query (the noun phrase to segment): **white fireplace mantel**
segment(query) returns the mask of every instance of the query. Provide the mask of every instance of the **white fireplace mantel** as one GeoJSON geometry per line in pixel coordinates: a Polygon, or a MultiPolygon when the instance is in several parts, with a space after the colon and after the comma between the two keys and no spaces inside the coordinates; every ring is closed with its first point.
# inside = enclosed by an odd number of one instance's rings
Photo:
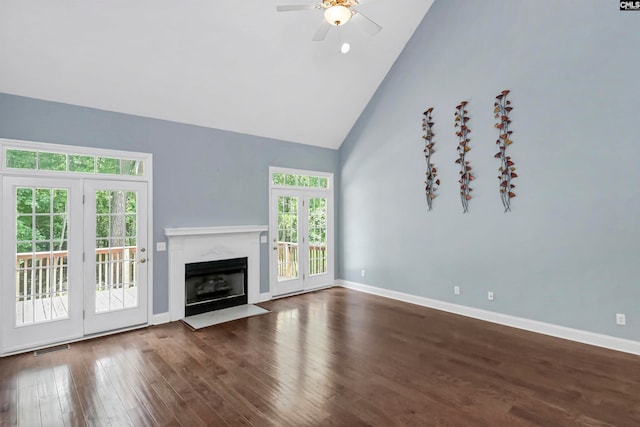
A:
{"type": "Polygon", "coordinates": [[[260,287],[260,233],[268,230],[267,226],[255,225],[257,226],[194,227],[165,228],[165,234],[168,238],[169,278],[169,312],[171,321],[179,320],[185,317],[185,264],[189,263],[221,260],[225,259],[247,257],[248,261],[247,271],[248,287],[247,291],[249,304],[259,302],[260,287]]]}
{"type": "Polygon", "coordinates": [[[254,233],[260,233],[268,230],[267,226],[255,225],[257,226],[227,226],[205,227],[189,227],[169,228],[165,228],[165,234],[167,237],[186,236],[200,236],[218,234],[254,233]]]}

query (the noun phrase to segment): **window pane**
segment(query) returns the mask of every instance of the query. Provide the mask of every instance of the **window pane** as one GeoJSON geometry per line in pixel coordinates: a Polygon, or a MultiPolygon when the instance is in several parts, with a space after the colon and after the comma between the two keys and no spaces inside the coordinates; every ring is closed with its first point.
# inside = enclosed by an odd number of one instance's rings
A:
{"type": "Polygon", "coordinates": [[[66,171],[66,155],[58,153],[51,153],[40,152],[39,157],[38,170],[62,171],[66,171]]]}
{"type": "Polygon", "coordinates": [[[28,253],[33,251],[33,247],[34,247],[32,242],[19,242],[17,243],[17,247],[16,249],[17,253],[28,253]]]}
{"type": "Polygon", "coordinates": [[[17,215],[16,221],[17,233],[17,241],[30,241],[34,238],[33,233],[33,216],[29,215],[17,215]]]}
{"type": "Polygon", "coordinates": [[[14,150],[8,149],[6,151],[6,167],[12,168],[31,169],[36,169],[37,163],[37,153],[34,151],[14,150]]]}
{"type": "Polygon", "coordinates": [[[69,171],[74,172],[95,173],[95,157],[93,156],[73,155],[69,155],[69,171]]]}
{"type": "Polygon", "coordinates": [[[49,252],[51,249],[50,242],[46,241],[47,242],[36,242],[36,252],[49,252]]]}
{"type": "Polygon", "coordinates": [[[137,211],[137,193],[135,192],[128,192],[126,196],[127,197],[126,204],[126,212],[129,213],[136,213],[137,211]]]}
{"type": "Polygon", "coordinates": [[[131,237],[136,237],[137,233],[137,226],[136,222],[137,218],[135,214],[131,215],[126,215],[126,221],[125,219],[126,227],[126,236],[131,237]]]}
{"type": "Polygon", "coordinates": [[[97,157],[97,173],[102,174],[120,174],[120,159],[101,157],[97,157]]]}
{"type": "MultiPolygon", "coordinates": [[[[109,237],[109,215],[96,215],[96,237],[100,238],[104,238],[109,237]]],[[[106,245],[100,247],[106,247],[106,245]]]]}
{"type": "Polygon", "coordinates": [[[52,250],[55,251],[66,251],[67,249],[67,240],[63,240],[59,241],[54,241],[53,243],[52,250]]]}
{"type": "Polygon", "coordinates": [[[36,240],[47,240],[51,239],[51,217],[48,215],[37,215],[35,219],[36,231],[36,240]]]}
{"type": "Polygon", "coordinates": [[[35,192],[35,205],[37,213],[49,213],[51,205],[51,189],[45,188],[38,188],[35,192]]]}
{"type": "Polygon", "coordinates": [[[323,188],[327,188],[328,186],[328,179],[324,177],[320,177],[322,178],[319,178],[319,186],[323,188]]]}
{"type": "Polygon", "coordinates": [[[319,187],[319,177],[314,176],[310,176],[309,179],[309,186],[312,187],[319,187]]]}
{"type": "Polygon", "coordinates": [[[33,190],[30,188],[17,188],[16,193],[17,212],[21,214],[29,214],[33,212],[33,200],[32,198],[33,194],[33,190]]]}
{"type": "Polygon", "coordinates": [[[111,196],[110,192],[102,190],[103,191],[96,191],[96,213],[101,214],[108,214],[110,210],[111,196]]]}
{"type": "Polygon", "coordinates": [[[143,162],[136,160],[132,160],[122,159],[122,174],[127,175],[140,176],[144,174],[143,162]]]}
{"type": "Polygon", "coordinates": [[[278,173],[274,173],[272,179],[273,184],[278,185],[284,185],[285,181],[284,180],[284,174],[278,173]]]}
{"type": "Polygon", "coordinates": [[[66,213],[61,215],[53,215],[53,239],[67,239],[68,233],[68,228],[67,217],[66,213]]]}
{"type": "Polygon", "coordinates": [[[67,207],[68,197],[67,190],[63,189],[53,189],[53,213],[65,213],[65,215],[67,211],[67,207]]]}
{"type": "Polygon", "coordinates": [[[289,174],[285,175],[285,183],[286,185],[295,186],[296,184],[296,175],[292,175],[289,174]]]}

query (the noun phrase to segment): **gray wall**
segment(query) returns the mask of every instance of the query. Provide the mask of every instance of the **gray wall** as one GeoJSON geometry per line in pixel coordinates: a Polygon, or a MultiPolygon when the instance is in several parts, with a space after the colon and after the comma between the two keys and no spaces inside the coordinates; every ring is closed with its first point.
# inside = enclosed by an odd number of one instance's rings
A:
{"type": "Polygon", "coordinates": [[[618,1],[588,0],[487,0],[481,1],[437,0],[340,149],[341,184],[338,234],[341,260],[338,276],[347,280],[482,309],[640,341],[640,228],[637,223],[640,216],[640,144],[637,119],[640,109],[640,13],[618,11],[618,1]],[[495,95],[504,89],[511,89],[513,141],[510,151],[517,165],[516,194],[511,213],[504,214],[497,190],[496,132],[492,110],[495,95]],[[469,100],[471,150],[467,155],[476,174],[469,214],[463,214],[459,198],[453,109],[462,100],[469,100]],[[424,109],[434,106],[436,152],[433,157],[442,183],[432,211],[427,213],[424,191],[425,164],[420,125],[424,109]],[[615,326],[615,313],[627,314],[627,327],[615,326]],[[453,285],[462,287],[462,295],[453,296],[453,285]],[[487,301],[488,290],[495,291],[495,302],[487,301]]]}
{"type": "MultiPolygon", "coordinates": [[[[331,172],[336,173],[336,187],[340,183],[337,175],[338,151],[206,128],[4,94],[0,94],[0,137],[14,139],[153,153],[154,168],[154,242],[165,240],[164,228],[183,226],[219,226],[268,224],[268,166],[277,166],[331,172]]],[[[168,289],[167,252],[154,252],[154,313],[168,312],[168,289]]],[[[269,286],[267,245],[262,244],[260,292],[268,292],[269,286]]]]}

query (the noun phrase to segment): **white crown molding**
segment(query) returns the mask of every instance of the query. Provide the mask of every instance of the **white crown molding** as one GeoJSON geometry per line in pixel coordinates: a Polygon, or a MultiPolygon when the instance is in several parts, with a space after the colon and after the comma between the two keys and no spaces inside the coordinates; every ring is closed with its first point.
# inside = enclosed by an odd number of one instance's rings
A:
{"type": "Polygon", "coordinates": [[[343,280],[336,280],[335,284],[342,287],[396,300],[418,305],[443,311],[490,322],[542,334],[577,342],[633,354],[640,355],[640,342],[591,332],[523,318],[450,303],[404,293],[343,280]]]}

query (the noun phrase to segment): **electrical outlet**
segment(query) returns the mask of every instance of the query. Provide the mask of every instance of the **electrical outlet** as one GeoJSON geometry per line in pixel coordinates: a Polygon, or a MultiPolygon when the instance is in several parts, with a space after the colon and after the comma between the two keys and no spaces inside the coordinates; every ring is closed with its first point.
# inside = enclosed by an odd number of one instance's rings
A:
{"type": "Polygon", "coordinates": [[[492,291],[488,291],[487,298],[488,296],[488,300],[493,301],[494,299],[494,293],[492,291]]]}
{"type": "Polygon", "coordinates": [[[454,286],[454,294],[456,295],[460,295],[460,286],[454,286]]]}
{"type": "Polygon", "coordinates": [[[365,277],[365,269],[362,269],[361,272],[361,277],[365,277]]]}
{"type": "Polygon", "coordinates": [[[619,325],[626,325],[626,318],[625,314],[620,313],[616,313],[616,324],[619,325]]]}

